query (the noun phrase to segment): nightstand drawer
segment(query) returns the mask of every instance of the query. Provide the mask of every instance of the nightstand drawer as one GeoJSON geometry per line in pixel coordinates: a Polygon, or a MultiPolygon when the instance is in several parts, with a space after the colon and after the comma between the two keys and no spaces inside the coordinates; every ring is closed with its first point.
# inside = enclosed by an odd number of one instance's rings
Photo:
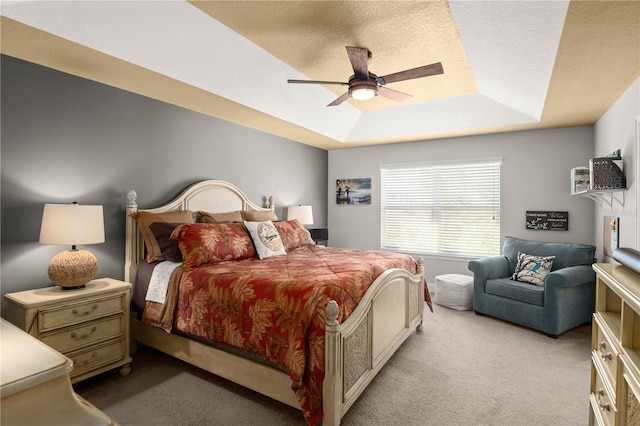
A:
{"type": "Polygon", "coordinates": [[[67,354],[65,355],[72,360],[74,364],[71,375],[71,379],[87,371],[93,370],[105,365],[113,363],[125,357],[125,339],[116,339],[118,340],[108,342],[102,345],[99,345],[86,350],[82,350],[67,354]]]}
{"type": "Polygon", "coordinates": [[[76,326],[66,328],[62,330],[41,335],[41,339],[44,343],[57,350],[64,353],[103,341],[111,339],[124,335],[125,330],[124,315],[117,315],[87,323],[83,323],[76,326]]]}
{"type": "Polygon", "coordinates": [[[40,333],[77,323],[89,321],[93,319],[125,311],[126,295],[121,293],[105,297],[82,301],[82,303],[72,304],[56,308],[42,309],[39,313],[40,319],[38,323],[40,333]]]}

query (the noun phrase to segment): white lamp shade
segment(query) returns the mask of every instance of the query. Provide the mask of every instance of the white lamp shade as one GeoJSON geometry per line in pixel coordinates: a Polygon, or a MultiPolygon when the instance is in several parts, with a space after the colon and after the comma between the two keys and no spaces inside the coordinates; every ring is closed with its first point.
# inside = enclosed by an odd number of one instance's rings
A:
{"type": "Polygon", "coordinates": [[[292,220],[297,219],[300,223],[304,225],[308,225],[313,224],[313,219],[312,206],[298,205],[300,206],[292,206],[288,207],[287,218],[288,220],[292,220]]]}
{"type": "Polygon", "coordinates": [[[42,244],[65,245],[81,245],[105,243],[104,227],[103,207],[99,205],[55,204],[45,204],[43,214],[39,242],[42,244]]]}

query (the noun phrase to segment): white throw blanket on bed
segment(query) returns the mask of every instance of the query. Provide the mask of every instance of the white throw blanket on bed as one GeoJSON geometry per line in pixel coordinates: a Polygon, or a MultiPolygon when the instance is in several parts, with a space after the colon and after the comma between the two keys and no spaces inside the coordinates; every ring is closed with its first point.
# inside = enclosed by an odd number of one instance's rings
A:
{"type": "Polygon", "coordinates": [[[178,263],[169,261],[165,261],[158,263],[154,268],[150,280],[146,295],[145,300],[162,304],[165,303],[170,278],[172,273],[182,263],[178,263]]]}

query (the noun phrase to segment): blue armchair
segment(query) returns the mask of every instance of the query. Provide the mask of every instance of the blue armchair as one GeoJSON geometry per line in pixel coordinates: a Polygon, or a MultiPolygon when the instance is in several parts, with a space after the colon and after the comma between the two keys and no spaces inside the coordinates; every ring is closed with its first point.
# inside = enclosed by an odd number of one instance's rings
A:
{"type": "Polygon", "coordinates": [[[478,314],[484,314],[544,332],[551,337],[555,337],[572,328],[590,322],[595,302],[595,273],[591,267],[594,260],[595,246],[582,244],[531,241],[506,236],[501,255],[470,261],[467,267],[474,273],[474,292],[473,301],[474,311],[478,314]],[[510,279],[516,268],[518,252],[536,256],[555,256],[551,271],[545,278],[543,287],[510,279]]]}

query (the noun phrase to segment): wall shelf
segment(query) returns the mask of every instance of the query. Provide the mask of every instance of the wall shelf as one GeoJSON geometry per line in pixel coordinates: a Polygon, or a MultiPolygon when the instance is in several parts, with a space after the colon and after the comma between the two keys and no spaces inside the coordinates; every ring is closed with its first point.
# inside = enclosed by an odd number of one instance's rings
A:
{"type": "Polygon", "coordinates": [[[620,188],[618,189],[590,190],[581,191],[572,193],[571,195],[577,195],[584,196],[593,200],[597,202],[601,205],[604,201],[611,209],[615,201],[622,207],[624,207],[625,199],[624,195],[627,188],[620,188]]]}

